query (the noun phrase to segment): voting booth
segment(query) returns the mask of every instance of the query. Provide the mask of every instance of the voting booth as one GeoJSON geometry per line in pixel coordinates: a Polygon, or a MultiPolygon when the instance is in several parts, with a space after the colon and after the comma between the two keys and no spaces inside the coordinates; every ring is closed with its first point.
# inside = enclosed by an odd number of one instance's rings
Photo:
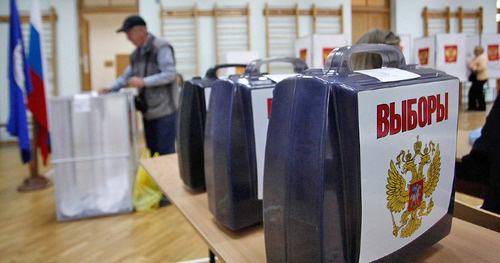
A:
{"type": "MultiPolygon", "coordinates": [[[[236,51],[227,51],[222,53],[220,64],[247,64],[257,59],[261,58],[258,51],[242,50],[236,51]]],[[[228,67],[220,70],[219,76],[242,75],[244,71],[244,68],[236,67],[228,67]]]]}
{"type": "Polygon", "coordinates": [[[418,38],[414,40],[414,48],[413,48],[415,63],[421,67],[434,68],[445,72],[450,75],[457,77],[462,82],[467,80],[467,63],[466,59],[467,51],[467,38],[465,34],[438,34],[434,36],[418,38]]]}
{"type": "Polygon", "coordinates": [[[481,37],[481,43],[484,48],[484,53],[488,61],[488,77],[493,80],[494,78],[499,79],[500,77],[500,57],[499,53],[500,39],[500,34],[482,34],[481,37]]]}
{"type": "Polygon", "coordinates": [[[204,147],[206,188],[209,201],[209,209],[216,219],[218,223],[232,230],[243,228],[257,223],[262,222],[262,184],[264,153],[266,141],[268,119],[271,109],[274,86],[280,80],[291,75],[263,75],[260,71],[261,66],[271,63],[285,63],[292,64],[294,73],[301,73],[308,67],[303,61],[297,58],[270,58],[253,61],[247,65],[243,77],[233,76],[226,80],[218,80],[213,85],[207,114],[204,147]]]}
{"type": "Polygon", "coordinates": [[[466,51],[466,34],[436,34],[436,69],[441,70],[447,73],[460,79],[460,81],[466,81],[468,78],[467,72],[466,51]]]}
{"type": "Polygon", "coordinates": [[[54,180],[55,188],[57,216],[57,220],[68,220],[119,213],[132,212],[132,185],[138,161],[137,146],[137,132],[135,118],[135,111],[132,94],[126,93],[118,93],[102,96],[94,96],[90,94],[77,94],[73,96],[54,98],[50,99],[49,115],[51,127],[51,147],[55,176],[54,180]]]}
{"type": "Polygon", "coordinates": [[[422,37],[414,40],[413,47],[414,63],[421,67],[430,68],[435,68],[436,62],[436,54],[435,37],[422,37]]]}
{"type": "Polygon", "coordinates": [[[406,63],[409,64],[414,64],[413,59],[411,51],[411,35],[407,34],[399,34],[400,40],[400,42],[399,47],[405,58],[406,63]]]}
{"type": "Polygon", "coordinates": [[[407,67],[401,51],[396,47],[379,44],[340,47],[329,55],[325,69],[286,79],[278,83],[274,91],[273,105],[269,125],[265,159],[263,211],[267,262],[280,262],[292,259],[298,262],[370,262],[374,261],[393,262],[406,261],[449,234],[451,226],[454,196],[453,190],[458,110],[458,92],[459,80],[440,71],[407,67]],[[353,72],[350,67],[351,55],[363,52],[379,53],[383,62],[383,68],[353,72]]]}
{"type": "Polygon", "coordinates": [[[205,78],[196,77],[185,82],[180,93],[178,114],[176,139],[179,165],[179,170],[181,178],[186,186],[191,190],[201,190],[205,188],[204,158],[203,147],[206,113],[208,106],[208,101],[212,84],[218,79],[217,72],[222,69],[231,68],[245,68],[247,64],[221,64],[212,67],[206,73],[205,78]]]}
{"type": "Polygon", "coordinates": [[[338,47],[345,46],[347,43],[344,34],[313,34],[298,38],[295,42],[295,51],[296,57],[300,58],[304,61],[312,68],[323,68],[325,64],[328,54],[334,49],[338,47]]]}

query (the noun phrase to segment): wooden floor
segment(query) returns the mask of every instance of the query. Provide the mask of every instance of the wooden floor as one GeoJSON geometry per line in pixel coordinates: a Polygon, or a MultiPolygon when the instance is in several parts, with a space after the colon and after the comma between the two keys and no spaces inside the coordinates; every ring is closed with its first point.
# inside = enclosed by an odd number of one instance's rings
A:
{"type": "MultiPolygon", "coordinates": [[[[57,222],[54,197],[54,187],[28,193],[20,193],[16,191],[17,187],[28,174],[28,167],[21,165],[17,145],[2,145],[0,149],[0,204],[0,246],[0,262],[174,262],[191,260],[208,257],[208,249],[192,228],[175,207],[171,206],[161,208],[155,211],[135,213],[66,222],[57,222]]],[[[459,128],[470,130],[483,125],[487,112],[468,112],[461,110],[459,124],[459,128]]]]}
{"type": "Polygon", "coordinates": [[[21,164],[16,145],[2,145],[0,149],[0,204],[0,246],[0,262],[174,262],[191,260],[208,257],[208,249],[179,211],[173,206],[163,207],[155,211],[141,212],[66,222],[57,222],[53,186],[46,189],[25,193],[19,193],[16,189],[28,174],[28,167],[21,164]]]}

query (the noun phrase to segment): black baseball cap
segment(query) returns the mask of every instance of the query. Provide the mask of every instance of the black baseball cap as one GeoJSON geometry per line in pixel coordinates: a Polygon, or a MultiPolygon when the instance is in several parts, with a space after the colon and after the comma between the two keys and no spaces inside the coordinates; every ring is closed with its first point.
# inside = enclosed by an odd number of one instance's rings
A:
{"type": "Polygon", "coordinates": [[[127,17],[123,23],[123,25],[119,30],[118,28],[117,32],[126,32],[135,26],[146,26],[146,23],[140,16],[134,15],[127,17]]]}

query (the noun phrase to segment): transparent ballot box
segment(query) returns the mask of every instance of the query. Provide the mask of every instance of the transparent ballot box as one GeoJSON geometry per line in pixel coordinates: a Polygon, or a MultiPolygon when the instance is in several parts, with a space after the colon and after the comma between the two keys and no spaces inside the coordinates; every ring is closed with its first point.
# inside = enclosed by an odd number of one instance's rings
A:
{"type": "Polygon", "coordinates": [[[57,216],[57,220],[69,220],[81,218],[128,212],[132,212],[132,187],[133,177],[137,164],[137,134],[133,96],[129,93],[120,93],[103,96],[93,96],[89,94],[78,94],[68,97],[50,99],[49,113],[51,129],[51,143],[54,169],[55,173],[55,187],[57,216]]]}

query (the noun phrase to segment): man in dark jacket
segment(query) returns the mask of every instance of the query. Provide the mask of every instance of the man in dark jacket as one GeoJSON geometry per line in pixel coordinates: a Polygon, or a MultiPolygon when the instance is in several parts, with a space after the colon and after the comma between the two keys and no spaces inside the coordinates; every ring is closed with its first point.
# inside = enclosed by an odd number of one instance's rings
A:
{"type": "Polygon", "coordinates": [[[498,95],[486,119],[486,121],[481,131],[481,136],[475,141],[470,153],[462,158],[462,162],[457,164],[457,177],[464,180],[478,182],[488,186],[484,198],[484,202],[481,208],[500,214],[500,95],[498,95]]]}
{"type": "Polygon", "coordinates": [[[124,21],[123,26],[116,32],[126,32],[128,40],[130,41],[137,47],[130,57],[130,64],[119,78],[108,87],[99,91],[102,93],[117,91],[122,88],[128,86],[138,88],[139,94],[136,98],[136,108],[142,112],[143,116],[144,129],[147,146],[153,154],[157,152],[161,155],[175,152],[175,135],[176,113],[178,105],[178,91],[176,75],[174,51],[171,45],[165,40],[158,38],[147,32],[146,23],[140,16],[130,16],[124,21]]]}

